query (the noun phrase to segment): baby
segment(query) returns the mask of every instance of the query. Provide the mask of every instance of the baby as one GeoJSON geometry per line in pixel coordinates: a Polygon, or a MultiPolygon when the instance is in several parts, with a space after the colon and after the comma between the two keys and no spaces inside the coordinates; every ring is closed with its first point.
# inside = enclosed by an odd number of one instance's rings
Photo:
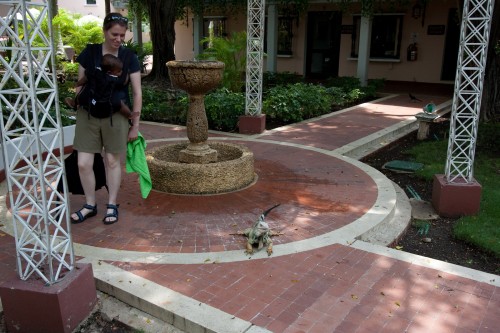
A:
{"type": "MultiPolygon", "coordinates": [[[[123,65],[122,61],[117,57],[113,55],[109,54],[105,54],[101,60],[101,71],[114,78],[120,77],[122,73],[123,65]]],[[[131,119],[138,116],[139,112],[132,112],[128,106],[122,100],[118,99],[112,98],[111,102],[114,109],[115,107],[119,112],[127,118],[131,119]]],[[[70,107],[75,110],[77,109],[78,105],[76,96],[75,98],[67,97],[64,102],[70,107]]],[[[87,76],[83,76],[76,84],[75,87],[81,87],[85,85],[88,80],[87,76]]]]}

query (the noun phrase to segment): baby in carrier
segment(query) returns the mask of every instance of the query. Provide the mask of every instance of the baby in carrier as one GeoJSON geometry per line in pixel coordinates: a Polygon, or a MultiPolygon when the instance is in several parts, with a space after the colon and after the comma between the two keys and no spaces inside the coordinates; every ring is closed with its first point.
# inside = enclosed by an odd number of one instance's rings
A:
{"type": "MultiPolygon", "coordinates": [[[[76,87],[83,87],[88,83],[91,78],[95,81],[95,87],[90,89],[100,90],[99,89],[107,90],[112,89],[108,92],[108,97],[105,97],[107,104],[109,104],[111,109],[109,115],[114,112],[119,112],[128,119],[131,119],[137,116],[140,112],[132,112],[126,103],[124,103],[116,93],[113,93],[113,86],[108,83],[116,80],[122,75],[123,65],[122,61],[116,56],[109,54],[105,54],[101,60],[101,66],[92,71],[86,71],[86,75],[76,83],[76,87]]],[[[69,97],[65,98],[65,103],[70,107],[75,110],[79,107],[79,96],[85,88],[82,88],[75,98],[69,97]]],[[[100,94],[106,96],[106,92],[100,94]]]]}

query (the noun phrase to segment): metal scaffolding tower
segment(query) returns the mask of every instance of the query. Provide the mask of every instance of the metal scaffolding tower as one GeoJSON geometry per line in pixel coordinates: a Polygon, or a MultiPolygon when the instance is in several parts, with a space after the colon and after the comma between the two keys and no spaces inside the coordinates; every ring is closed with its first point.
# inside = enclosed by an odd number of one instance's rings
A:
{"type": "Polygon", "coordinates": [[[7,37],[7,43],[0,45],[0,62],[5,71],[0,81],[0,99],[2,147],[12,215],[17,257],[17,266],[20,279],[25,280],[36,274],[48,284],[52,284],[62,279],[67,271],[73,269],[74,258],[67,204],[67,187],[64,175],[64,147],[58,100],[54,46],[50,13],[47,3],[32,3],[25,0],[2,1],[2,5],[10,6],[8,14],[0,20],[0,36],[7,37]],[[62,180],[64,184],[64,193],[57,192],[57,185],[62,180]],[[43,21],[48,22],[48,33],[43,30],[43,21]]]}
{"type": "Polygon", "coordinates": [[[465,0],[463,10],[457,70],[451,120],[447,159],[445,174],[448,183],[469,183],[473,181],[473,167],[481,102],[489,39],[494,0],[465,0]]]}
{"type": "Polygon", "coordinates": [[[265,0],[248,0],[247,19],[247,52],[246,75],[246,101],[245,114],[252,116],[260,115],[262,108],[262,88],[264,35],[265,13],[265,0]]]}

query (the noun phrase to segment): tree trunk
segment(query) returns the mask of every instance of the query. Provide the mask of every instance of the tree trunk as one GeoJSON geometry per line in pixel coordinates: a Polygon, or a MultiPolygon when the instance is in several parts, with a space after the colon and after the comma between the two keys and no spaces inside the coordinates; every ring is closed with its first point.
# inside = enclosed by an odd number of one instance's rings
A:
{"type": "Polygon", "coordinates": [[[498,79],[500,76],[500,54],[497,54],[496,46],[500,38],[500,6],[496,5],[494,7],[490,34],[489,39],[488,51],[482,99],[480,117],[482,122],[494,120],[500,120],[500,86],[498,79]]]}
{"type": "Polygon", "coordinates": [[[169,81],[168,71],[166,63],[171,60],[175,60],[174,48],[175,40],[175,29],[174,27],[176,19],[176,0],[146,0],[146,4],[150,21],[151,40],[153,47],[153,64],[151,73],[147,77],[148,80],[152,80],[169,81]]]}
{"type": "Polygon", "coordinates": [[[111,0],[106,0],[104,1],[105,5],[105,13],[106,15],[110,13],[111,11],[111,6],[110,4],[111,0]]]}

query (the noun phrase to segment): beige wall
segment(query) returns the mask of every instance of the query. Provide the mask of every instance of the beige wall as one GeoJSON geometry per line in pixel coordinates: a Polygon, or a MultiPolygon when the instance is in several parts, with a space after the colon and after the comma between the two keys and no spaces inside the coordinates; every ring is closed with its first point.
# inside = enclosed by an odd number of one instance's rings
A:
{"type": "MultiPolygon", "coordinates": [[[[407,14],[404,18],[400,62],[384,62],[370,61],[368,69],[368,78],[384,78],[388,80],[441,83],[446,83],[440,80],[442,63],[446,60],[443,57],[445,41],[445,35],[427,35],[427,25],[447,25],[448,9],[456,7],[456,1],[445,0],[441,1],[431,1],[427,6],[423,27],[421,18],[415,19],[411,17],[411,9],[395,12],[407,14]],[[416,40],[418,45],[418,60],[413,62],[406,61],[406,49],[411,42],[413,34],[417,36],[416,40]]],[[[339,76],[356,76],[357,70],[357,59],[350,59],[351,39],[351,34],[341,34],[341,41],[339,67],[339,76]]],[[[294,58],[297,57],[297,62],[291,60],[284,62],[279,58],[278,63],[278,70],[287,70],[291,72],[295,65],[298,73],[303,74],[303,68],[297,65],[303,61],[303,53],[298,53],[294,49],[294,58]]],[[[301,20],[296,37],[294,48],[298,45],[305,45],[306,15],[301,20]]],[[[352,24],[352,15],[360,12],[353,9],[353,14],[344,14],[342,24],[347,25],[352,24]]],[[[331,5],[317,5],[309,7],[312,10],[334,10],[331,5]]]]}
{"type": "MultiPolygon", "coordinates": [[[[371,61],[369,65],[368,78],[384,78],[390,80],[441,83],[447,83],[449,82],[440,80],[442,63],[447,59],[443,59],[445,40],[445,35],[427,35],[427,29],[428,25],[447,25],[448,9],[456,7],[455,1],[431,1],[427,7],[423,28],[422,25],[422,19],[412,19],[410,10],[407,11],[403,23],[403,27],[401,53],[401,58],[399,62],[375,62],[371,61]],[[406,60],[406,49],[411,42],[413,33],[417,35],[418,53],[418,61],[411,62],[406,60]]],[[[349,60],[351,35],[341,35],[341,42],[339,76],[355,76],[356,72],[357,60],[349,60]]],[[[349,16],[343,16],[343,24],[352,24],[352,18],[349,16]]]]}

